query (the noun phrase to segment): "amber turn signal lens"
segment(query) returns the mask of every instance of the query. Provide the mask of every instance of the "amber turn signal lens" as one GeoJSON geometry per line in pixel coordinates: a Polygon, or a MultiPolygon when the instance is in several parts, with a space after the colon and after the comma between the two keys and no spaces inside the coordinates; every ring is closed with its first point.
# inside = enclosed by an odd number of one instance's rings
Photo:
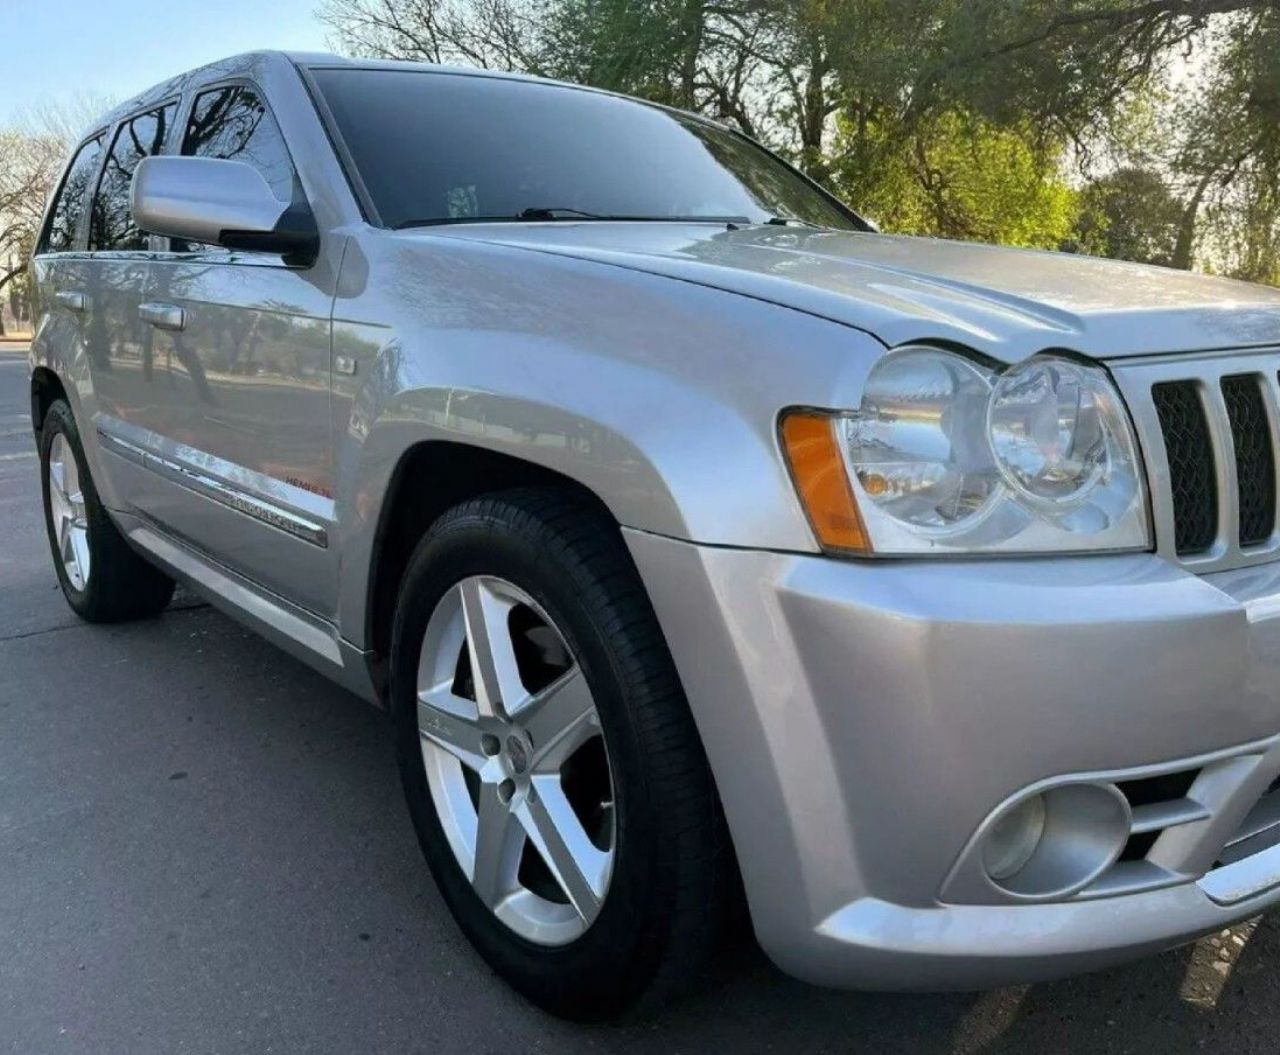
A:
{"type": "Polygon", "coordinates": [[[782,445],[801,500],[820,544],[825,548],[858,553],[871,553],[871,545],[849,479],[836,434],[836,420],[832,415],[811,411],[791,411],[782,418],[780,428],[782,445]]]}

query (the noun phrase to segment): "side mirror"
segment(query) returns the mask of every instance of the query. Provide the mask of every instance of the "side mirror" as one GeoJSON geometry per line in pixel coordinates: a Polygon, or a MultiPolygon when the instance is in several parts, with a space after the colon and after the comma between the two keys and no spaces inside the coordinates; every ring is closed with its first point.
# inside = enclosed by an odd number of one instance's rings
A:
{"type": "Polygon", "coordinates": [[[135,223],[140,229],[159,235],[235,249],[279,253],[289,262],[304,264],[314,261],[319,249],[319,236],[315,218],[306,203],[286,204],[277,199],[260,173],[253,166],[237,161],[181,156],[160,156],[143,159],[135,170],[131,187],[130,208],[135,223]]]}

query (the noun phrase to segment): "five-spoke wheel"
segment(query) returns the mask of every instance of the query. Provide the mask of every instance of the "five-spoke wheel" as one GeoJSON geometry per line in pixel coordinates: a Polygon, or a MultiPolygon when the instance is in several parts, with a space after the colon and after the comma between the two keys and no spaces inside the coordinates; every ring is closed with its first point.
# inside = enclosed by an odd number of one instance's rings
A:
{"type": "Polygon", "coordinates": [[[471,576],[452,587],[439,602],[427,625],[418,672],[417,720],[430,792],[448,842],[482,902],[515,932],[535,943],[560,944],[576,939],[595,919],[608,886],[615,852],[612,779],[597,712],[586,678],[551,618],[519,587],[493,576],[471,576]]]}
{"type": "Polygon", "coordinates": [[[400,587],[391,641],[391,702],[406,798],[425,856],[448,906],[486,961],[525,995],[556,1014],[582,1019],[610,1018],[668,994],[695,974],[711,948],[728,870],[727,841],[702,748],[660,629],[616,524],[596,505],[564,491],[523,489],[465,501],[434,521],[414,551],[400,587]]]}
{"type": "Polygon", "coordinates": [[[88,522],[77,463],[65,435],[60,434],[53,436],[48,458],[47,490],[57,554],[72,586],[78,590],[85,590],[92,569],[88,535],[88,522]]]}
{"type": "Polygon", "coordinates": [[[115,622],[158,614],[170,602],[175,582],[132,549],[98,497],[72,410],[66,401],[57,399],[46,410],[40,427],[40,451],[47,533],[58,579],[67,602],[82,618],[95,622],[115,622]]]}

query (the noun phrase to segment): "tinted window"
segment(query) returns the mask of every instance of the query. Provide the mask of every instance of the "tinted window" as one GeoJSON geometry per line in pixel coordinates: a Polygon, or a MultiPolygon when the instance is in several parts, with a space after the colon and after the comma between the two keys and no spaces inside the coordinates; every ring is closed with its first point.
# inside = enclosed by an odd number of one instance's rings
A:
{"type": "Polygon", "coordinates": [[[279,200],[286,202],[293,200],[295,172],[278,125],[254,89],[240,84],[206,92],[197,97],[185,135],[182,154],[245,162],[258,169],[279,200]]]}
{"type": "Polygon", "coordinates": [[[175,117],[176,103],[136,116],[120,126],[105,164],[93,205],[91,216],[89,248],[93,250],[142,250],[148,248],[147,235],[134,225],[129,208],[129,191],[133,174],[140,160],[161,150],[175,117]]]}
{"type": "Polygon", "coordinates": [[[575,89],[491,78],[406,71],[333,69],[315,71],[315,77],[382,220],[389,226],[518,216],[528,209],[574,210],[596,215],[654,218],[740,218],[755,222],[782,215],[825,226],[851,228],[856,222],[793,171],[743,137],[690,116],[675,114],[643,103],[575,89]]]}
{"type": "Polygon", "coordinates": [[[96,171],[102,150],[102,139],[99,137],[81,146],[71,163],[50,217],[50,221],[41,244],[40,252],[61,252],[73,249],[77,232],[87,201],[89,183],[96,171]]]}

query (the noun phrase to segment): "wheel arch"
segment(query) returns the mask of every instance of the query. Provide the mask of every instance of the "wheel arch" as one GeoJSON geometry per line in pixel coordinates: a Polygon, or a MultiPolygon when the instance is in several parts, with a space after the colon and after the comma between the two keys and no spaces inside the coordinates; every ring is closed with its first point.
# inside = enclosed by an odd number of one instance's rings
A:
{"type": "Polygon", "coordinates": [[[598,495],[582,483],[558,471],[506,453],[453,440],[422,440],[405,449],[393,468],[374,531],[367,577],[364,623],[365,648],[373,654],[371,666],[380,691],[385,685],[385,658],[388,654],[396,597],[414,548],[431,525],[452,506],[482,495],[520,487],[539,487],[564,492],[605,514],[616,525],[617,519],[598,495]]]}
{"type": "Polygon", "coordinates": [[[31,373],[30,382],[31,422],[34,433],[39,437],[45,417],[53,403],[58,399],[68,400],[67,390],[61,379],[54,370],[46,366],[36,366],[31,373]]]}

